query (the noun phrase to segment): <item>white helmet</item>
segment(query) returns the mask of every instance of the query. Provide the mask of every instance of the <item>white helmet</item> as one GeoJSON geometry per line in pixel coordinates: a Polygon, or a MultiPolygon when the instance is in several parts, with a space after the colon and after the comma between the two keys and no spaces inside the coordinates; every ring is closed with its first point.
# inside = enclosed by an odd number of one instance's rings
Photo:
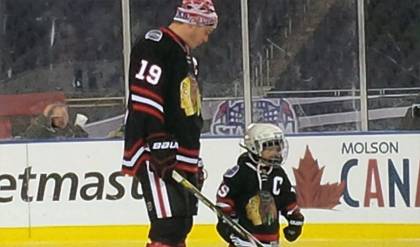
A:
{"type": "Polygon", "coordinates": [[[245,133],[244,140],[245,148],[254,156],[253,158],[251,154],[251,159],[256,158],[264,164],[273,166],[278,167],[283,164],[287,157],[288,151],[288,144],[283,132],[281,128],[273,124],[265,123],[253,123],[248,126],[245,133]],[[267,159],[262,158],[262,152],[265,148],[271,146],[280,146],[280,151],[278,156],[267,159]]]}

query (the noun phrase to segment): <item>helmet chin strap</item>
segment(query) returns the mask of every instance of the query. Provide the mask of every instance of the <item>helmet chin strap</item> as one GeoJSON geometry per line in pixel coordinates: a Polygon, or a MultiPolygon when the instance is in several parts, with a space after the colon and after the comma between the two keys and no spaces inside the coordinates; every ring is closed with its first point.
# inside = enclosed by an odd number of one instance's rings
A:
{"type": "Polygon", "coordinates": [[[268,159],[262,158],[260,155],[259,160],[264,166],[270,166],[277,167],[281,166],[281,165],[283,161],[282,157],[278,157],[278,159],[268,159]]]}
{"type": "Polygon", "coordinates": [[[249,156],[254,163],[258,164],[260,163],[265,167],[271,166],[276,167],[280,167],[283,162],[283,158],[281,156],[277,157],[278,159],[279,160],[266,159],[254,153],[250,150],[244,145],[240,143],[239,146],[245,149],[246,149],[249,154],[249,156]]]}

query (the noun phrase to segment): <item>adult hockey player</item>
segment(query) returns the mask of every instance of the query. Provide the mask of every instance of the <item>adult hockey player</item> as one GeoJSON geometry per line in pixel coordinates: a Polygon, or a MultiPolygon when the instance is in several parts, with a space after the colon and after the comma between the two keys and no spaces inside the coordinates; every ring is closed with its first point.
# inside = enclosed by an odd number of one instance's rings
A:
{"type": "MultiPolygon", "coordinates": [[[[217,206],[221,208],[223,212],[239,223],[267,247],[279,246],[279,214],[283,215],[288,221],[288,226],[283,231],[285,238],[289,241],[295,241],[302,232],[304,217],[301,213],[296,202],[296,195],[292,188],[287,175],[281,166],[287,157],[288,145],[281,129],[273,124],[263,123],[254,123],[247,128],[244,138],[245,147],[247,151],[239,157],[236,165],[226,171],[217,193],[217,206]]],[[[254,245],[242,238],[220,219],[216,228],[221,237],[232,246],[250,247],[254,245]]]]}
{"type": "Polygon", "coordinates": [[[216,27],[218,18],[211,0],[183,0],[181,5],[177,9],[173,22],[169,26],[147,32],[142,40],[134,45],[131,54],[129,73],[129,93],[128,110],[125,128],[125,140],[122,172],[126,174],[135,176],[140,180],[151,226],[148,236],[149,240],[146,246],[151,247],[186,247],[185,240],[193,225],[193,217],[197,212],[197,201],[194,196],[177,184],[170,176],[174,168],[188,179],[193,184],[200,188],[201,169],[199,165],[200,134],[202,125],[201,108],[201,98],[197,81],[198,69],[197,60],[191,55],[191,50],[207,42],[209,36],[216,27]]]}

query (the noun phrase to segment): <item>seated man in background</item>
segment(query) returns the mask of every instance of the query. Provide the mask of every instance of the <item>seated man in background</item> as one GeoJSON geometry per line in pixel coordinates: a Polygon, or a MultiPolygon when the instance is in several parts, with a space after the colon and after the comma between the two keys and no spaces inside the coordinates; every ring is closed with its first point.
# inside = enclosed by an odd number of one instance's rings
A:
{"type": "Polygon", "coordinates": [[[407,110],[404,117],[402,118],[401,123],[401,129],[404,130],[420,130],[420,94],[418,94],[414,102],[407,110]]]}
{"type": "Polygon", "coordinates": [[[107,136],[107,138],[124,138],[125,130],[125,125],[121,125],[118,129],[110,131],[107,136]]]}
{"type": "Polygon", "coordinates": [[[23,137],[33,139],[55,139],[60,138],[83,137],[88,137],[88,134],[82,127],[87,120],[86,116],[78,114],[76,121],[74,125],[70,124],[69,121],[68,107],[63,103],[55,103],[53,104],[47,105],[45,109],[42,114],[34,119],[23,135],[23,137]]]}

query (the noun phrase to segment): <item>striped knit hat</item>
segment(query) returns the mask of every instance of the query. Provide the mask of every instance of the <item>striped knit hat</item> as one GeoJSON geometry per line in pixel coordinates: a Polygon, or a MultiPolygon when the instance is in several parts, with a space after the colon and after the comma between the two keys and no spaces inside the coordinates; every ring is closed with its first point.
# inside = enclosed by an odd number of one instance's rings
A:
{"type": "Polygon", "coordinates": [[[182,5],[178,7],[174,20],[179,22],[191,24],[201,26],[212,26],[216,28],[218,20],[218,17],[215,11],[214,4],[213,6],[212,0],[183,0],[182,5]]]}

